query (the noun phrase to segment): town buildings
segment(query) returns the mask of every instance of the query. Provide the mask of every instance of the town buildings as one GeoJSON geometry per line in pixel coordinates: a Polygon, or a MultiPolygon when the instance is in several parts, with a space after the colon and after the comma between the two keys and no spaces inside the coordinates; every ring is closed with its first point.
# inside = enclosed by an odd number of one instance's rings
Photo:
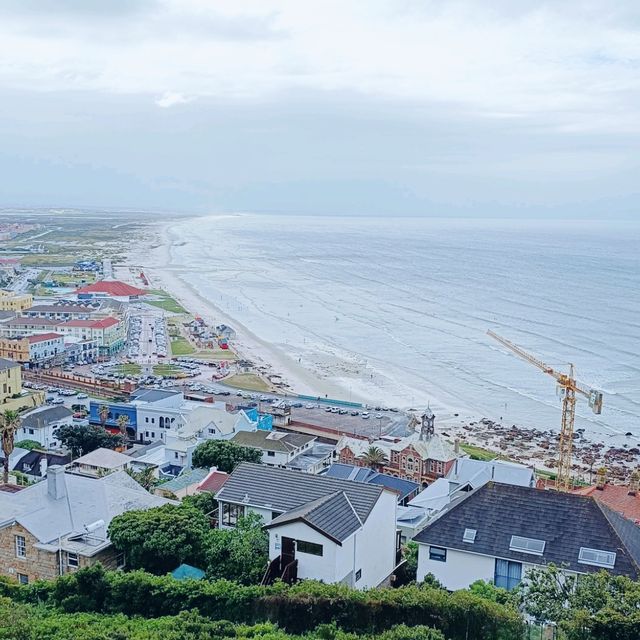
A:
{"type": "Polygon", "coordinates": [[[124,557],[115,552],[107,536],[108,527],[113,517],[128,510],[149,508],[166,504],[168,500],[149,494],[125,472],[117,472],[101,477],[91,477],[66,472],[62,466],[50,466],[45,480],[13,493],[0,492],[0,574],[11,577],[24,584],[40,579],[51,579],[100,562],[105,568],[113,569],[124,566],[124,557]]]}
{"type": "Polygon", "coordinates": [[[26,364],[30,366],[38,366],[55,360],[59,360],[64,357],[65,349],[64,339],[62,335],[52,332],[47,333],[35,334],[22,337],[6,338],[0,338],[0,357],[9,358],[14,360],[22,364],[26,364]]]}
{"type": "Polygon", "coordinates": [[[116,280],[101,280],[91,284],[77,289],[75,293],[78,300],[99,300],[105,298],[111,298],[123,302],[130,302],[135,301],[146,294],[146,291],[116,280]]]}
{"type": "Polygon", "coordinates": [[[55,331],[65,335],[69,335],[82,340],[94,340],[97,342],[100,355],[107,356],[112,355],[121,349],[124,345],[126,337],[126,330],[125,323],[118,319],[113,317],[105,317],[107,318],[83,320],[79,319],[62,322],[56,325],[55,331]]]}
{"type": "Polygon", "coordinates": [[[64,321],[82,319],[89,319],[99,312],[97,306],[81,305],[76,305],[60,303],[55,304],[40,304],[32,306],[22,311],[21,316],[25,318],[42,318],[59,321],[64,321]]]}
{"type": "Polygon", "coordinates": [[[20,427],[16,436],[16,440],[22,440],[24,439],[36,441],[41,446],[46,449],[56,449],[60,446],[56,436],[56,432],[59,427],[71,425],[73,421],[73,413],[69,409],[61,405],[48,407],[40,407],[23,415],[20,427]]]}
{"type": "Polygon", "coordinates": [[[33,295],[26,293],[18,293],[4,290],[0,290],[0,311],[6,311],[19,312],[32,306],[33,302],[33,295]]]}
{"type": "Polygon", "coordinates": [[[595,572],[604,569],[615,575],[623,575],[636,579],[640,572],[640,529],[634,523],[589,497],[494,482],[488,482],[455,503],[422,530],[414,539],[419,545],[417,580],[422,580],[430,572],[449,590],[464,589],[477,580],[492,581],[496,586],[512,589],[522,581],[531,567],[553,563],[570,574],[595,572]]]}
{"type": "Polygon", "coordinates": [[[456,447],[434,432],[434,424],[435,416],[430,412],[423,414],[419,432],[404,438],[382,438],[372,441],[345,436],[341,438],[336,446],[336,451],[339,462],[359,466],[369,466],[368,454],[371,448],[379,450],[384,456],[384,461],[380,463],[378,470],[386,474],[416,482],[424,486],[430,482],[447,474],[460,454],[456,447]]]}
{"type": "Polygon", "coordinates": [[[260,450],[262,454],[262,463],[271,466],[286,467],[295,458],[306,451],[311,450],[316,438],[312,436],[288,432],[255,430],[257,431],[242,431],[233,436],[231,443],[260,450]]]}
{"type": "Polygon", "coordinates": [[[243,463],[236,468],[216,495],[219,505],[219,527],[234,527],[240,517],[253,513],[260,515],[269,534],[269,565],[264,582],[269,583],[278,578],[288,581],[299,579],[314,579],[329,583],[341,583],[360,589],[374,587],[388,582],[397,565],[398,542],[395,523],[396,495],[380,486],[334,479],[275,467],[243,463]]]}

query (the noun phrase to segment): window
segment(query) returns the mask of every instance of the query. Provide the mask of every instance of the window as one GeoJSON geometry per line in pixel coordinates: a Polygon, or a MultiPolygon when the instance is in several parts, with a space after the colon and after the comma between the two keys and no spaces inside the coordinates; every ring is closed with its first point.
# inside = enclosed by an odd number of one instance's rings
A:
{"type": "Polygon", "coordinates": [[[362,570],[360,569],[356,571],[355,578],[355,582],[358,582],[361,578],[362,574],[362,570]]]}
{"type": "Polygon", "coordinates": [[[446,562],[447,558],[447,550],[444,548],[442,548],[431,546],[429,548],[429,559],[432,560],[442,562],[446,562]]]}
{"type": "Polygon", "coordinates": [[[267,451],[267,456],[272,457],[276,456],[275,455],[275,452],[271,451],[267,451]]]}
{"type": "Polygon", "coordinates": [[[222,517],[221,521],[223,525],[228,526],[236,526],[237,522],[239,518],[245,516],[245,509],[243,505],[239,505],[227,503],[222,503],[222,517]]]}
{"type": "Polygon", "coordinates": [[[509,590],[514,589],[520,583],[522,575],[522,563],[504,560],[500,559],[496,559],[495,564],[495,569],[494,582],[495,586],[509,590]]]}
{"type": "Polygon", "coordinates": [[[546,543],[542,540],[519,536],[511,536],[510,550],[537,555],[543,555],[546,543]]]}
{"type": "Polygon", "coordinates": [[[317,556],[323,556],[323,545],[315,543],[305,541],[301,540],[296,540],[296,549],[298,552],[317,556]]]}
{"type": "Polygon", "coordinates": [[[613,568],[616,560],[616,553],[614,552],[607,551],[596,549],[581,547],[579,552],[578,563],[587,564],[609,568],[613,568]]]}
{"type": "Polygon", "coordinates": [[[121,569],[125,567],[126,562],[125,557],[125,552],[121,552],[117,554],[116,559],[116,565],[118,569],[121,569]]]}
{"type": "Polygon", "coordinates": [[[26,558],[26,541],[24,536],[15,535],[15,547],[16,557],[26,558]]]}
{"type": "Polygon", "coordinates": [[[19,583],[25,585],[29,583],[29,578],[27,574],[18,573],[17,576],[19,583]]]}
{"type": "Polygon", "coordinates": [[[147,415],[145,418],[145,422],[147,423],[149,422],[149,418],[147,415]]]}
{"type": "Polygon", "coordinates": [[[77,553],[68,552],[67,555],[67,566],[70,568],[77,568],[79,565],[79,558],[77,553]]]}
{"type": "Polygon", "coordinates": [[[215,428],[209,428],[208,431],[210,434],[214,434],[215,432],[215,428]]]}
{"type": "Polygon", "coordinates": [[[34,429],[30,428],[29,427],[28,431],[30,435],[33,435],[34,433],[34,429]]]}
{"type": "Polygon", "coordinates": [[[469,543],[473,544],[475,541],[477,530],[474,529],[466,528],[463,535],[463,542],[469,543]]]}

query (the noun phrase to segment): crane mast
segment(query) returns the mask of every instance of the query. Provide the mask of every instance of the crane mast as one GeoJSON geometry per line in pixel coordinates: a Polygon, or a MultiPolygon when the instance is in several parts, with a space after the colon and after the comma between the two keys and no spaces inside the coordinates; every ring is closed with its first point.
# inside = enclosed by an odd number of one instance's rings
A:
{"type": "Polygon", "coordinates": [[[571,472],[576,400],[578,393],[588,399],[590,407],[595,414],[600,414],[602,409],[603,395],[600,391],[586,387],[575,380],[574,364],[569,364],[569,374],[557,371],[520,347],[488,329],[487,334],[524,360],[535,366],[555,379],[562,394],[562,407],[561,426],[559,442],[556,484],[556,489],[560,491],[569,491],[572,486],[571,472]]]}

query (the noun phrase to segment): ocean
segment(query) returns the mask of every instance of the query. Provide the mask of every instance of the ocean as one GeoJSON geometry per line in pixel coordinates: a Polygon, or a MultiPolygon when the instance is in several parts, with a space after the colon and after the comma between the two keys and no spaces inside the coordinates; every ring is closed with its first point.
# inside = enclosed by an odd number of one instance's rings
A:
{"type": "Polygon", "coordinates": [[[576,425],[592,437],[614,444],[629,431],[640,438],[640,225],[633,222],[451,220],[416,218],[275,216],[246,214],[219,216],[177,221],[170,229],[172,267],[217,307],[318,375],[335,379],[344,389],[344,395],[421,408],[429,402],[436,412],[454,411],[529,427],[559,429],[560,414],[554,379],[507,351],[485,333],[490,328],[554,367],[565,370],[568,362],[575,363],[578,380],[605,392],[602,415],[591,414],[586,401],[579,400],[576,425]]]}

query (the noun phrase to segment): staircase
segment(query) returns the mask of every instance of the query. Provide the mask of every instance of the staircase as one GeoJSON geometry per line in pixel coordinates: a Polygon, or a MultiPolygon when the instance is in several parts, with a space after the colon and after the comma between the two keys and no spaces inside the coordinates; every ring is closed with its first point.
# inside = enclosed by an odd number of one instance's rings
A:
{"type": "Polygon", "coordinates": [[[298,561],[295,559],[289,561],[283,560],[283,556],[278,556],[270,562],[261,582],[261,586],[267,586],[272,584],[279,579],[288,584],[292,584],[297,581],[297,573],[298,561]]]}

